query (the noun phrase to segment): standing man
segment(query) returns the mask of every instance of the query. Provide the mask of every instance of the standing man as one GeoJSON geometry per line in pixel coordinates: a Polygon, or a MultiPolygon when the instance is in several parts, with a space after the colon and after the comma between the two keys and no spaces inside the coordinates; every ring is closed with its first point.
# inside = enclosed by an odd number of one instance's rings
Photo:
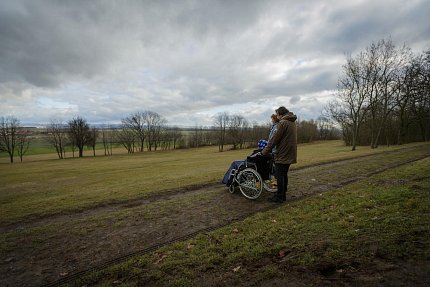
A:
{"type": "Polygon", "coordinates": [[[280,203],[286,201],[286,195],[288,184],[288,173],[290,165],[297,162],[297,133],[296,122],[297,116],[295,115],[283,106],[281,106],[276,110],[276,114],[279,120],[280,120],[277,126],[277,130],[269,140],[267,146],[260,152],[264,155],[268,155],[276,145],[275,164],[277,183],[277,191],[274,197],[270,199],[270,201],[280,203]]]}

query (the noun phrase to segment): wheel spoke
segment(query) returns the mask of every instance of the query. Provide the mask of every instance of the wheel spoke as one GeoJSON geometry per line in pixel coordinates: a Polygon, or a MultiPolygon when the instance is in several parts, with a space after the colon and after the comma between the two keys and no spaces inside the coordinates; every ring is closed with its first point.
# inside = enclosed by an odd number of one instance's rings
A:
{"type": "Polygon", "coordinates": [[[262,183],[261,176],[254,170],[249,168],[244,170],[239,173],[238,178],[239,187],[241,191],[244,196],[250,199],[255,199],[259,197],[261,193],[262,189],[262,183]]]}

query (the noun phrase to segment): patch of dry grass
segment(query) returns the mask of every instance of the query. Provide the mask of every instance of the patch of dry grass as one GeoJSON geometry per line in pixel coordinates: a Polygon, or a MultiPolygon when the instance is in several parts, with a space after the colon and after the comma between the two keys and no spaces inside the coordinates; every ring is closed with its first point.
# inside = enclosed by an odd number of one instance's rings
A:
{"type": "MultiPolygon", "coordinates": [[[[129,155],[125,154],[110,156],[75,158],[60,160],[44,160],[47,155],[41,155],[40,160],[13,164],[4,163],[0,165],[1,182],[0,187],[0,202],[2,213],[0,224],[10,224],[32,216],[41,216],[83,209],[105,203],[140,198],[168,190],[177,189],[192,185],[199,185],[215,182],[220,182],[231,162],[236,159],[244,159],[252,151],[248,150],[231,151],[219,153],[217,147],[207,147],[205,148],[150,152],[129,155]]],[[[372,150],[368,148],[360,148],[353,153],[339,141],[328,141],[299,146],[299,164],[293,167],[304,166],[321,162],[392,150],[400,147],[383,148],[372,150]]]]}

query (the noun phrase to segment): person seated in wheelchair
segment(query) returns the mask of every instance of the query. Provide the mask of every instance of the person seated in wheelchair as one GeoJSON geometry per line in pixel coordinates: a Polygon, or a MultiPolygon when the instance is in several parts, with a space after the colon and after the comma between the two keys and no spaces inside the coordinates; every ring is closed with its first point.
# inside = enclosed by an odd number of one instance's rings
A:
{"type": "Polygon", "coordinates": [[[245,160],[234,160],[230,167],[225,174],[223,178],[222,183],[226,184],[228,188],[233,181],[233,178],[237,171],[241,170],[247,167],[255,168],[261,176],[263,180],[267,180],[270,176],[270,172],[272,171],[272,156],[270,155],[265,156],[260,153],[267,145],[267,140],[261,139],[258,143],[258,149],[254,150],[245,160]]]}
{"type": "Polygon", "coordinates": [[[267,145],[267,141],[265,140],[260,140],[259,143],[259,149],[253,151],[251,155],[247,157],[246,161],[248,165],[248,166],[252,167],[253,163],[255,168],[260,175],[262,179],[263,180],[267,180],[270,178],[270,174],[272,171],[273,163],[271,154],[265,155],[264,156],[261,152],[265,147],[267,145]]]}

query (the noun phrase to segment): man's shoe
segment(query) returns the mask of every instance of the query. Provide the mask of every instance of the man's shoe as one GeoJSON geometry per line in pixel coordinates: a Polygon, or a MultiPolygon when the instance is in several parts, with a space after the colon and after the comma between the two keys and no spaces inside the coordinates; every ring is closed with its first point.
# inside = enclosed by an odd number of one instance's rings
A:
{"type": "Polygon", "coordinates": [[[280,199],[276,198],[272,198],[274,197],[268,199],[270,200],[267,201],[271,202],[278,203],[283,203],[284,201],[280,199]]]}

